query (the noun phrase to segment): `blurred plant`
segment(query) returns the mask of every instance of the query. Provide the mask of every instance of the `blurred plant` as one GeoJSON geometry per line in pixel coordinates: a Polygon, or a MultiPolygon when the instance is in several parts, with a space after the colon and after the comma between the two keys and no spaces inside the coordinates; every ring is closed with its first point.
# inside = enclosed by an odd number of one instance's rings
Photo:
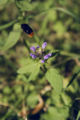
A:
{"type": "Polygon", "coordinates": [[[51,0],[38,0],[40,1],[34,0],[0,0],[0,12],[1,16],[0,23],[0,120],[13,120],[11,119],[20,120],[24,120],[28,119],[35,120],[37,116],[37,120],[65,120],[69,119],[70,120],[74,119],[74,118],[78,120],[80,117],[80,109],[79,105],[80,97],[80,49],[79,33],[80,31],[79,22],[79,1],[69,1],[63,0],[65,1],[51,0]],[[21,25],[25,23],[30,24],[34,29],[34,37],[30,38],[24,33],[22,34],[21,25]],[[46,40],[46,42],[43,41],[46,40]]]}

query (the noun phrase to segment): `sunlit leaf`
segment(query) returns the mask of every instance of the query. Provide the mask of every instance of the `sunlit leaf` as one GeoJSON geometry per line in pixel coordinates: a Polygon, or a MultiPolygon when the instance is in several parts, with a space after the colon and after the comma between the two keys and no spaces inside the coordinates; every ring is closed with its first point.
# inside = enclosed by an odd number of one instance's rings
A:
{"type": "Polygon", "coordinates": [[[34,80],[38,74],[40,70],[40,64],[33,61],[31,62],[27,62],[29,63],[19,69],[18,72],[20,74],[30,74],[30,76],[28,80],[31,81],[29,80],[34,80]]]}
{"type": "Polygon", "coordinates": [[[79,110],[77,117],[77,119],[75,120],[80,120],[80,112],[79,110]]]}
{"type": "Polygon", "coordinates": [[[37,65],[34,67],[34,65],[32,69],[34,69],[31,73],[30,78],[29,76],[29,81],[32,80],[34,80],[37,76],[39,73],[40,69],[40,65],[39,64],[37,65]]]}
{"type": "Polygon", "coordinates": [[[27,104],[29,107],[34,108],[37,103],[39,98],[38,99],[38,95],[34,92],[32,92],[27,98],[27,104]]]}
{"type": "Polygon", "coordinates": [[[9,0],[0,0],[0,6],[6,4],[8,1],[9,0]]]}
{"type": "Polygon", "coordinates": [[[37,3],[38,2],[32,3],[30,3],[30,2],[26,0],[20,1],[16,0],[16,4],[18,8],[22,11],[30,11],[34,9],[36,7],[37,3]]]}
{"type": "Polygon", "coordinates": [[[8,38],[7,38],[5,43],[2,49],[3,51],[7,50],[11,48],[16,44],[20,37],[21,33],[21,31],[19,31],[18,27],[21,27],[17,25],[15,25],[13,31],[9,33],[9,34],[8,38]]]}
{"type": "Polygon", "coordinates": [[[57,70],[53,68],[52,68],[48,70],[46,74],[46,78],[51,85],[54,89],[56,92],[60,93],[62,91],[63,85],[63,77],[59,74],[57,70]]]}
{"type": "Polygon", "coordinates": [[[47,113],[43,115],[41,120],[50,120],[48,119],[53,120],[66,120],[69,114],[69,109],[67,108],[59,108],[51,107],[49,108],[47,113]]]}

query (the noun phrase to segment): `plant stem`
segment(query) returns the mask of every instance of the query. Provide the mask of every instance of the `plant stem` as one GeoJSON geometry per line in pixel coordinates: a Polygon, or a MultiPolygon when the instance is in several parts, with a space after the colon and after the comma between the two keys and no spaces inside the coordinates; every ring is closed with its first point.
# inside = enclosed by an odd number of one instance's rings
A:
{"type": "Polygon", "coordinates": [[[60,55],[67,56],[74,58],[77,57],[75,58],[80,58],[80,55],[75,53],[71,53],[66,51],[56,50],[54,50],[54,52],[58,52],[60,55]]]}
{"type": "Polygon", "coordinates": [[[7,28],[11,26],[18,21],[16,20],[18,19],[16,19],[12,21],[3,25],[0,25],[0,30],[6,29],[7,28]]]}

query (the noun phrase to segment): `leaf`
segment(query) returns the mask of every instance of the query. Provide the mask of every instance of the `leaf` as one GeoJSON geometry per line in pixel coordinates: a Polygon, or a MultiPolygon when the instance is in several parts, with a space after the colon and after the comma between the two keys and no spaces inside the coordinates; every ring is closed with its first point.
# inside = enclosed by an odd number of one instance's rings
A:
{"type": "Polygon", "coordinates": [[[3,93],[8,95],[9,93],[10,95],[11,91],[10,87],[6,86],[5,87],[3,90],[3,93]]]}
{"type": "Polygon", "coordinates": [[[80,112],[79,110],[77,117],[77,119],[75,120],[80,120],[80,112]]]}
{"type": "Polygon", "coordinates": [[[59,22],[56,22],[54,26],[53,25],[53,29],[57,32],[58,35],[63,35],[65,33],[66,29],[64,25],[61,21],[57,21],[59,22]]]}
{"type": "Polygon", "coordinates": [[[57,107],[59,108],[51,107],[47,110],[49,111],[45,114],[43,114],[42,119],[43,120],[50,120],[48,119],[53,120],[66,120],[69,114],[69,109],[67,107],[63,108],[61,108],[57,107]]]}
{"type": "Polygon", "coordinates": [[[22,1],[18,1],[18,0],[16,2],[17,7],[23,11],[30,11],[34,9],[36,7],[37,3],[35,2],[31,4],[30,2],[26,0],[22,1]]]}
{"type": "Polygon", "coordinates": [[[73,75],[70,81],[67,86],[68,88],[78,76],[80,73],[80,69],[78,72],[73,75]]]}
{"type": "Polygon", "coordinates": [[[7,3],[9,1],[7,0],[0,0],[0,6],[1,6],[7,3]]]}
{"type": "Polygon", "coordinates": [[[52,68],[48,70],[46,74],[46,78],[51,85],[57,93],[60,93],[62,91],[63,85],[63,78],[58,72],[55,68],[52,68]]]}
{"type": "Polygon", "coordinates": [[[34,108],[37,103],[39,98],[37,94],[34,92],[32,92],[27,98],[27,104],[30,108],[34,108]]]}
{"type": "Polygon", "coordinates": [[[17,42],[18,41],[20,36],[20,32],[10,32],[9,36],[8,37],[7,41],[4,46],[3,49],[3,50],[7,50],[14,46],[17,42]]]}
{"type": "Polygon", "coordinates": [[[18,73],[22,74],[31,73],[37,65],[37,63],[35,62],[30,62],[24,66],[21,67],[18,71],[18,73]]]}
{"type": "Polygon", "coordinates": [[[19,85],[15,85],[13,88],[14,92],[19,95],[22,93],[22,87],[19,85]]]}
{"type": "Polygon", "coordinates": [[[17,26],[16,24],[15,26],[16,30],[15,28],[12,32],[11,31],[7,39],[5,44],[4,45],[2,49],[4,50],[4,51],[9,49],[15,45],[19,39],[20,37],[21,31],[18,31],[18,28],[16,28],[17,26]]]}
{"type": "Polygon", "coordinates": [[[20,66],[24,67],[29,64],[32,64],[30,63],[34,61],[28,57],[24,57],[20,59],[19,62],[20,66]]]}
{"type": "Polygon", "coordinates": [[[40,70],[40,65],[39,64],[35,66],[36,67],[32,69],[34,70],[32,71],[30,76],[28,80],[31,81],[29,80],[34,80],[37,76],[40,70]]]}
{"type": "Polygon", "coordinates": [[[31,61],[30,63],[29,60],[27,65],[26,63],[26,66],[21,67],[18,71],[19,74],[30,74],[30,75],[28,80],[31,81],[29,80],[34,80],[38,74],[40,69],[40,64],[35,62],[36,61],[31,61]]]}

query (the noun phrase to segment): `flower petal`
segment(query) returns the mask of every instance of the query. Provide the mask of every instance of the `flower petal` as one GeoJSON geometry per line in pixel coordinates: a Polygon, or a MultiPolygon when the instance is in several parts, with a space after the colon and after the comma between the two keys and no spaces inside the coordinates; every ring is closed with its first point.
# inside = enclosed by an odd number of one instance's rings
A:
{"type": "Polygon", "coordinates": [[[42,45],[43,50],[47,45],[47,42],[44,42],[42,45]]]}
{"type": "Polygon", "coordinates": [[[40,48],[39,44],[36,48],[40,48]]]}
{"type": "Polygon", "coordinates": [[[52,55],[52,53],[49,53],[48,56],[51,57],[52,55]]]}
{"type": "Polygon", "coordinates": [[[46,55],[44,56],[44,60],[48,59],[49,57],[50,56],[46,55]]]}
{"type": "Polygon", "coordinates": [[[33,45],[31,48],[30,46],[30,51],[31,49],[34,53],[36,50],[36,49],[33,45]]]}
{"type": "Polygon", "coordinates": [[[51,57],[52,53],[50,53],[44,56],[44,60],[49,59],[47,58],[51,57]]]}
{"type": "Polygon", "coordinates": [[[30,55],[34,60],[37,56],[35,54],[31,53],[30,52],[30,55]]]}
{"type": "Polygon", "coordinates": [[[41,63],[44,63],[46,61],[42,60],[41,59],[41,63]]]}

